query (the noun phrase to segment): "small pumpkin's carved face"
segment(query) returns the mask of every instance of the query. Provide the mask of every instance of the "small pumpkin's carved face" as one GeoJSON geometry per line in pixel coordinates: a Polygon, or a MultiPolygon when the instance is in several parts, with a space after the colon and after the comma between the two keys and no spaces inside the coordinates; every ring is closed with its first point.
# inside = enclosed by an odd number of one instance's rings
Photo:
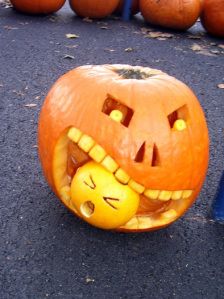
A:
{"type": "Polygon", "coordinates": [[[126,185],[118,182],[112,173],[107,170],[101,165],[95,162],[89,162],[79,168],[73,178],[71,185],[71,202],[82,217],[89,223],[101,228],[111,229],[119,227],[131,219],[136,214],[139,204],[139,195],[126,185]]]}
{"type": "Polygon", "coordinates": [[[71,210],[91,224],[103,228],[114,228],[127,231],[149,230],[166,226],[182,215],[193,202],[199,192],[205,176],[208,160],[208,133],[204,116],[197,99],[188,87],[179,81],[159,71],[146,68],[117,65],[108,65],[104,66],[87,66],[78,68],[65,75],[57,82],[48,95],[42,110],[39,126],[40,156],[45,174],[49,182],[60,198],[71,210]],[[97,192],[89,187],[83,177],[87,178],[91,187],[97,182],[97,192]],[[121,200],[116,197],[117,192],[123,194],[121,200]],[[119,200],[107,200],[103,198],[115,198],[119,200]],[[115,212],[113,205],[118,207],[115,212]]]}

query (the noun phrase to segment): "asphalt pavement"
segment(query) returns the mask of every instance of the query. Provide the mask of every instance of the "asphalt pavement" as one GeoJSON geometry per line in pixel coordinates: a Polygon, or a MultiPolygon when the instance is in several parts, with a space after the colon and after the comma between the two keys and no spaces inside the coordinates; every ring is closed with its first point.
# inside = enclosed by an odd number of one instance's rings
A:
{"type": "Polygon", "coordinates": [[[200,298],[219,299],[224,298],[224,227],[213,222],[210,215],[211,207],[224,164],[224,89],[218,88],[218,84],[224,83],[224,49],[219,45],[224,45],[224,40],[212,38],[205,34],[199,23],[185,34],[161,30],[169,36],[145,37],[145,27],[150,28],[138,17],[127,24],[115,18],[91,22],[76,17],[66,5],[58,14],[47,16],[28,16],[17,13],[11,9],[0,8],[0,178],[0,234],[0,299],[84,298],[113,299],[135,299],[200,298]],[[113,233],[94,228],[74,217],[59,201],[49,188],[43,176],[38,158],[37,147],[37,125],[40,108],[48,91],[57,78],[69,70],[81,64],[123,63],[146,66],[163,70],[183,81],[191,87],[197,95],[206,115],[211,140],[209,169],[206,181],[197,201],[185,216],[168,228],[157,232],[134,234],[113,233]],[[80,36],[73,39],[65,38],[68,32],[80,36]]]}

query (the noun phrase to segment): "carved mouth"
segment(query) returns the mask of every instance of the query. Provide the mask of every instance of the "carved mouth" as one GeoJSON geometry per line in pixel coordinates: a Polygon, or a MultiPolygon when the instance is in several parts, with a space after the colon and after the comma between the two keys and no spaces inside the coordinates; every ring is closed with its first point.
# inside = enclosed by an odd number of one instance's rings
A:
{"type": "Polygon", "coordinates": [[[93,138],[83,133],[79,130],[73,127],[69,130],[68,135],[69,139],[73,142],[78,145],[79,148],[89,155],[88,156],[96,162],[99,163],[110,172],[114,174],[115,177],[120,183],[129,185],[129,187],[139,194],[144,194],[147,198],[155,200],[156,199],[162,201],[177,200],[189,198],[192,194],[192,190],[177,190],[173,191],[167,190],[156,190],[147,188],[134,180],[121,168],[119,166],[116,162],[111,156],[107,154],[103,147],[96,143],[93,138]]]}
{"type": "MultiPolygon", "coordinates": [[[[55,158],[53,163],[55,184],[58,192],[65,203],[80,216],[78,212],[70,200],[70,184],[76,170],[87,162],[93,160],[101,165],[110,172],[113,173],[114,177],[121,183],[127,185],[140,195],[145,197],[150,201],[157,201],[162,203],[175,201],[186,200],[193,195],[193,190],[158,190],[147,188],[138,182],[132,179],[116,162],[111,156],[107,154],[103,147],[96,142],[92,137],[80,131],[78,128],[73,127],[68,130],[67,134],[62,135],[55,148],[55,158]],[[69,145],[75,146],[76,149],[79,149],[79,154],[80,161],[72,161],[75,171],[71,170],[69,172],[69,157],[68,149],[69,145]]],[[[137,215],[134,217],[120,229],[147,229],[168,224],[174,221],[178,216],[175,209],[164,209],[154,216],[142,215],[137,215]]],[[[108,198],[104,198],[105,202],[113,208],[117,208],[113,204],[114,199],[108,198]]],[[[88,213],[92,211],[92,206],[88,203],[84,208],[88,213]]]]}

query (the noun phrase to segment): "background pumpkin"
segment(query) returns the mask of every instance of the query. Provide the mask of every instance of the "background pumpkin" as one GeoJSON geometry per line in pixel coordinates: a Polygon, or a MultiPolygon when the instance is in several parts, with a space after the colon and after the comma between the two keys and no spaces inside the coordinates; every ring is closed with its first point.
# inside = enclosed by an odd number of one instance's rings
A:
{"type": "Polygon", "coordinates": [[[224,37],[224,0],[204,0],[203,8],[201,16],[201,22],[203,26],[209,33],[219,37],[224,37]]]}
{"type": "MultiPolygon", "coordinates": [[[[131,14],[133,15],[137,14],[139,11],[139,0],[134,0],[132,1],[132,5],[131,14]]],[[[124,5],[124,2],[125,4],[124,0],[120,0],[118,5],[115,11],[116,14],[122,14],[124,5]]]]}
{"type": "Polygon", "coordinates": [[[153,25],[157,25],[173,29],[180,30],[186,30],[192,26],[196,21],[199,17],[201,10],[201,0],[159,0],[161,1],[153,0],[140,0],[140,10],[145,20],[153,25]]]}
{"type": "Polygon", "coordinates": [[[106,0],[108,1],[102,0],[69,0],[70,5],[72,9],[78,16],[82,17],[99,18],[103,18],[109,15],[114,11],[117,6],[119,2],[119,0],[106,0]]]}
{"type": "MultiPolygon", "coordinates": [[[[157,70],[146,68],[117,65],[106,65],[104,66],[84,66],[71,71],[59,79],[49,93],[43,106],[39,123],[39,153],[45,175],[50,185],[65,205],[76,213],[66,197],[61,192],[65,185],[69,190],[69,177],[74,175],[69,159],[73,160],[74,156],[72,153],[77,151],[73,144],[71,146],[68,136],[71,127],[88,135],[108,153],[128,176],[128,181],[124,183],[139,191],[140,197],[140,203],[136,217],[118,230],[131,231],[136,231],[156,229],[169,225],[184,213],[194,201],[203,183],[208,163],[208,132],[204,116],[196,97],[188,87],[174,78],[157,70]],[[122,122],[113,121],[109,115],[112,109],[117,109],[126,115],[122,122]],[[184,192],[177,190],[192,190],[186,197],[184,192]],[[178,199],[179,193],[183,194],[178,199]],[[154,193],[158,193],[156,198],[154,193]]],[[[89,157],[87,153],[79,153],[77,159],[86,163],[89,157]]],[[[82,166],[77,163],[76,168],[82,166]]]]}
{"type": "Polygon", "coordinates": [[[19,11],[26,13],[33,14],[46,14],[55,12],[59,10],[64,4],[66,0],[31,0],[33,1],[27,0],[11,0],[13,7],[19,11]]]}

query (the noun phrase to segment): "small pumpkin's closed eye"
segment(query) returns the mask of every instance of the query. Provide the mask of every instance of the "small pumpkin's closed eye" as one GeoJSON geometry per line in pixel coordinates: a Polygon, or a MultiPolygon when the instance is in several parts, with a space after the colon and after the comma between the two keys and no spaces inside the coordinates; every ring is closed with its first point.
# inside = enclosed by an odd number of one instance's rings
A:
{"type": "Polygon", "coordinates": [[[96,187],[96,185],[91,175],[91,173],[88,178],[84,181],[83,181],[85,185],[87,185],[89,187],[94,190],[96,187]]]}

